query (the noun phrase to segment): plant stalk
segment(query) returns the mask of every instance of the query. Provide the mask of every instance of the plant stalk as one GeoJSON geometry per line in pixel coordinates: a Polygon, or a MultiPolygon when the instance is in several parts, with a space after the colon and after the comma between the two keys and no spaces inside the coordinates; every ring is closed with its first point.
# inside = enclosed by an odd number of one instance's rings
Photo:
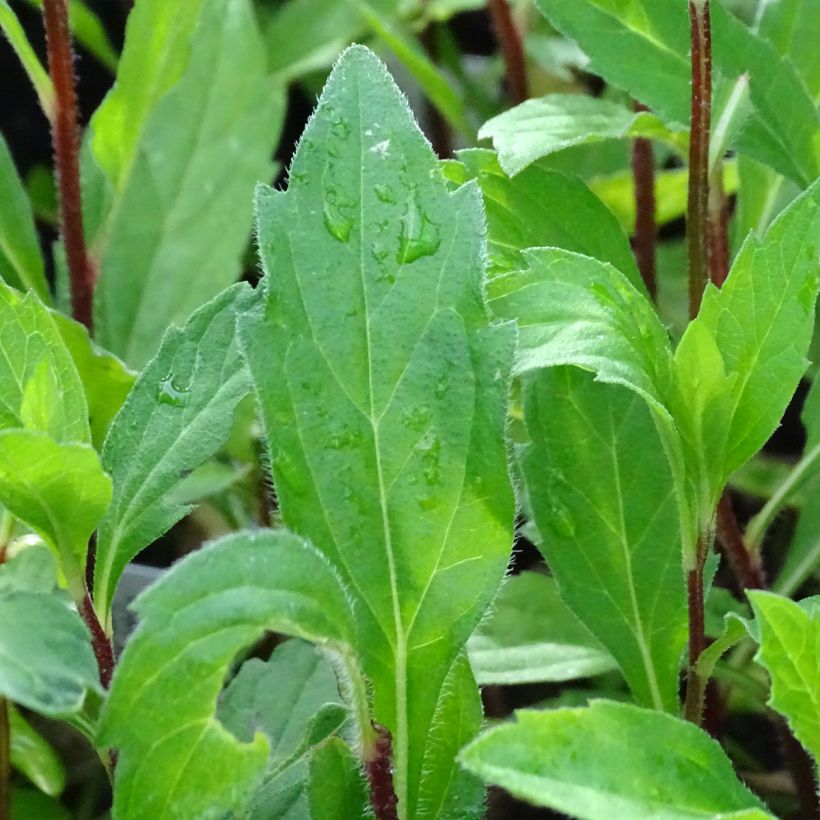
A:
{"type": "Polygon", "coordinates": [[[98,665],[100,681],[106,690],[110,687],[115,663],[112,645],[100,622],[90,597],[86,591],[79,608],[80,614],[91,633],[92,645],[98,665]]]}
{"type": "Polygon", "coordinates": [[[716,533],[719,542],[742,591],[749,589],[765,589],[767,584],[764,570],[761,563],[759,554],[751,551],[748,546],[735,516],[730,496],[728,491],[724,491],[717,508],[716,521],[716,533]]]}
{"type": "Polygon", "coordinates": [[[708,197],[709,201],[708,210],[708,235],[709,279],[716,287],[722,287],[729,274],[729,253],[728,230],[729,209],[723,186],[723,161],[718,161],[710,180],[708,197]]]}
{"type": "Polygon", "coordinates": [[[11,738],[9,716],[9,703],[4,697],[0,697],[0,820],[11,820],[11,738]]]}
{"type": "Polygon", "coordinates": [[[704,288],[709,278],[709,148],[712,100],[712,74],[711,29],[709,0],[689,0],[692,52],[692,82],[687,229],[689,281],[689,308],[690,318],[697,317],[704,288]]]}
{"type": "MultiPolygon", "coordinates": [[[[644,138],[637,138],[632,141],[631,150],[631,164],[634,181],[636,212],[635,230],[633,240],[633,250],[640,273],[652,301],[656,301],[657,293],[656,266],[656,239],[657,235],[654,154],[651,140],[644,138]]],[[[633,105],[635,111],[647,111],[646,107],[636,101],[633,105]]]]}
{"type": "Polygon", "coordinates": [[[521,35],[517,28],[509,6],[508,0],[488,0],[488,9],[496,36],[503,55],[506,67],[506,75],[507,91],[512,103],[516,105],[525,101],[529,96],[525,57],[521,35]]]}
{"type": "Polygon", "coordinates": [[[397,806],[398,802],[394,787],[392,773],[392,740],[389,732],[385,727],[374,725],[376,738],[370,754],[365,762],[366,773],[370,787],[371,803],[376,820],[398,820],[397,806]]]}
{"type": "Polygon", "coordinates": [[[65,248],[71,285],[72,313],[76,320],[93,330],[92,303],[95,274],[87,252],[83,226],[78,147],[77,101],[73,68],[73,56],[66,4],[66,0],[44,0],[43,5],[49,69],[55,92],[55,113],[52,122],[52,137],[54,149],[56,174],[58,178],[62,236],[65,248]]]}
{"type": "Polygon", "coordinates": [[[689,623],[689,659],[684,716],[688,720],[700,726],[703,716],[706,681],[697,670],[697,663],[706,646],[705,629],[703,573],[707,550],[706,541],[702,538],[698,539],[695,567],[687,572],[687,592],[689,623]]]}

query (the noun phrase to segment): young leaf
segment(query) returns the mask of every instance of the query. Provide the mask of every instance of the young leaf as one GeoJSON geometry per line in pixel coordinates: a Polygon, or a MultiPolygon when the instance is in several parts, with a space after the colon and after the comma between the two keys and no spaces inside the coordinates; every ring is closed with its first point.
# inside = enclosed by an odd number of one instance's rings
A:
{"type": "Polygon", "coordinates": [[[90,437],[87,406],[82,384],[71,357],[60,336],[50,313],[33,293],[22,295],[0,282],[0,407],[0,428],[25,428],[47,433],[60,442],[90,442],[90,437]]]}
{"type": "Polygon", "coordinates": [[[687,618],[674,484],[663,448],[647,406],[634,392],[593,382],[591,376],[575,368],[559,368],[531,374],[524,381],[524,415],[531,442],[521,455],[521,466],[536,525],[544,538],[543,551],[567,605],[617,660],[639,704],[672,712],[678,710],[678,679],[681,653],[687,636],[687,618]]]}
{"type": "Polygon", "coordinates": [[[478,683],[482,685],[502,685],[544,682],[557,682],[592,676],[618,668],[613,659],[592,636],[560,598],[555,579],[533,572],[527,572],[507,579],[494,603],[491,616],[483,621],[468,642],[470,662],[478,683]]]}
{"type": "Polygon", "coordinates": [[[768,230],[763,240],[749,237],[737,257],[723,289],[707,287],[697,319],[690,324],[674,357],[681,406],[677,416],[690,422],[692,439],[708,442],[708,463],[703,469],[708,475],[713,493],[720,493],[729,475],[757,452],[776,428],[806,368],[806,357],[814,326],[814,308],[818,286],[818,262],[820,258],[820,182],[816,183],[788,207],[768,230]]]}
{"type": "MultiPolygon", "coordinates": [[[[591,59],[590,69],[650,107],[665,122],[689,123],[690,111],[690,36],[686,2],[671,0],[538,0],[539,8],[557,29],[575,41],[591,59]],[[653,71],[644,70],[647,65],[653,65],[653,71]]],[[[790,61],[781,58],[769,43],[757,36],[719,3],[711,4],[715,74],[729,84],[747,73],[754,110],[738,138],[738,148],[806,186],[820,174],[820,153],[813,140],[820,123],[820,115],[790,61]]],[[[722,111],[714,111],[713,122],[720,122],[722,111]]]]}
{"type": "Polygon", "coordinates": [[[812,614],[798,604],[784,597],[770,593],[755,591],[749,595],[760,632],[760,649],[756,659],[765,666],[771,678],[771,693],[769,704],[786,718],[795,736],[812,755],[816,761],[820,761],[820,676],[818,672],[818,659],[820,655],[820,618],[816,612],[812,614]]]}
{"type": "Polygon", "coordinates": [[[112,201],[103,204],[91,197],[90,213],[101,210],[101,218],[91,217],[91,251],[99,263],[100,275],[95,291],[96,341],[132,366],[141,367],[152,356],[166,327],[181,322],[194,310],[236,280],[252,220],[251,199],[254,183],[272,175],[270,156],[277,139],[282,97],[267,78],[262,44],[249,0],[198,0],[184,4],[179,12],[164,2],[141,4],[142,15],[129,30],[129,36],[150,38],[150,43],[136,49],[135,54],[160,48],[172,65],[168,73],[153,74],[154,66],[163,64],[159,58],[147,58],[152,74],[134,79],[135,60],[124,57],[112,95],[92,121],[94,158],[107,170],[114,189],[112,201]],[[188,55],[188,39],[180,34],[191,27],[190,8],[203,6],[190,41],[190,58],[182,63],[180,55],[188,55]],[[171,25],[179,52],[171,54],[156,33],[171,25]],[[145,117],[137,132],[131,120],[145,117]],[[180,79],[171,87],[167,79],[178,74],[180,79]],[[124,91],[120,77],[130,78],[124,91]]]}
{"type": "Polygon", "coordinates": [[[355,597],[358,627],[357,644],[374,691],[376,720],[392,732],[395,782],[401,818],[428,817],[420,796],[422,772],[450,773],[454,764],[448,747],[432,758],[430,731],[447,672],[494,594],[507,563],[512,533],[513,497],[506,467],[504,420],[514,337],[511,325],[490,325],[480,291],[484,257],[480,195],[475,183],[448,193],[435,158],[382,64],[366,49],[354,46],[338,62],[294,157],[287,193],[261,189],[257,197],[258,233],[267,294],[266,309],[239,319],[240,338],[252,372],[268,436],[277,494],[285,524],[317,545],[338,570],[355,597]]]}
{"type": "Polygon", "coordinates": [[[632,820],[641,816],[669,820],[694,820],[701,817],[716,820],[772,820],[756,797],[737,779],[730,761],[717,742],[696,726],[671,716],[609,701],[594,701],[589,707],[541,712],[519,710],[516,722],[490,730],[461,752],[461,763],[490,783],[499,785],[522,799],[585,820],[632,820]]]}
{"type": "Polygon", "coordinates": [[[237,652],[267,629],[317,642],[349,658],[349,646],[355,634],[350,601],[335,572],[315,549],[284,530],[234,533],[189,556],[139,597],[134,605],[141,622],[122,655],[100,723],[98,742],[120,749],[115,784],[115,816],[132,820],[169,820],[183,811],[190,817],[220,816],[244,808],[265,772],[271,744],[263,733],[257,731],[248,743],[236,738],[215,717],[217,700],[227,668],[237,652]]]}
{"type": "Polygon", "coordinates": [[[126,564],[190,510],[192,506],[176,503],[167,496],[190,472],[213,454],[229,436],[235,407],[250,391],[249,379],[235,342],[235,317],[254,300],[247,285],[235,285],[195,312],[182,330],[171,328],[164,336],[158,353],[143,371],[110,429],[102,454],[103,465],[113,478],[114,488],[111,506],[98,531],[94,587],[95,603],[104,621],[109,614],[115,587],[126,564]]]}
{"type": "Polygon", "coordinates": [[[12,765],[29,779],[40,791],[52,796],[58,796],[65,788],[66,774],[62,761],[47,740],[35,730],[16,708],[10,705],[8,713],[11,736],[10,748],[12,765]]]}
{"type": "Polygon", "coordinates": [[[645,111],[636,112],[616,102],[578,94],[551,94],[544,97],[529,100],[493,118],[482,126],[478,137],[492,139],[501,166],[508,175],[514,176],[540,158],[574,145],[597,142],[605,140],[637,137],[661,139],[670,143],[681,153],[686,153],[689,138],[682,126],[674,130],[668,127],[655,115],[645,111]]]}
{"type": "Polygon", "coordinates": [[[352,820],[367,816],[368,802],[365,784],[359,764],[346,744],[334,736],[318,747],[311,757],[309,770],[310,774],[309,803],[311,820],[352,820]]]}
{"type": "Polygon", "coordinates": [[[0,276],[6,283],[23,291],[32,290],[44,301],[50,300],[44,273],[44,264],[36,231],[31,205],[22,183],[18,176],[6,142],[0,134],[0,276]]]}
{"type": "Polygon", "coordinates": [[[552,248],[536,248],[523,253],[529,268],[490,280],[488,287],[491,310],[497,317],[516,320],[520,334],[520,351],[516,366],[517,373],[569,363],[595,372],[597,380],[624,385],[635,391],[663,414],[671,369],[671,353],[668,337],[647,299],[630,284],[624,275],[610,265],[578,254],[552,248]]]}
{"type": "Polygon", "coordinates": [[[0,430],[0,503],[39,534],[57,556],[73,597],[78,601],[82,594],[82,583],[89,538],[108,507],[111,496],[111,481],[102,469],[98,455],[91,446],[84,444],[63,444],[42,433],[23,430],[0,430]]]}
{"type": "Polygon", "coordinates": [[[0,595],[0,655],[3,659],[0,669],[0,695],[25,707],[48,716],[64,717],[76,712],[82,707],[87,691],[101,692],[98,669],[87,630],[76,612],[56,595],[22,591],[10,591],[0,595]]]}
{"type": "Polygon", "coordinates": [[[627,238],[610,211],[595,197],[581,180],[550,169],[538,162],[510,180],[502,171],[494,153],[485,149],[467,149],[459,152],[459,162],[444,162],[445,175],[458,185],[475,178],[482,190],[488,227],[489,272],[491,276],[521,269],[526,263],[522,252],[528,248],[552,246],[581,253],[609,263],[620,269],[639,290],[644,288],[627,238]],[[560,207],[544,207],[544,203],[560,203],[560,207]]]}
{"type": "Polygon", "coordinates": [[[109,427],[133,386],[136,376],[119,358],[101,348],[92,341],[85,326],[63,314],[55,311],[51,314],[63,341],[70,354],[82,382],[87,400],[92,442],[97,449],[102,449],[109,427]]]}

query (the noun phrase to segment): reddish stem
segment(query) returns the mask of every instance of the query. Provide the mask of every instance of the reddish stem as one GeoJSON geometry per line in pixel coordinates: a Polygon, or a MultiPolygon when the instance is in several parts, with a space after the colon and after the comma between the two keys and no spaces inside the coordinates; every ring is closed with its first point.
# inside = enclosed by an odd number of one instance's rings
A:
{"type": "Polygon", "coordinates": [[[365,763],[367,777],[370,785],[371,801],[376,820],[398,820],[397,805],[398,801],[395,793],[392,775],[392,740],[389,732],[385,727],[374,725],[377,737],[373,752],[365,763]]]}
{"type": "Polygon", "coordinates": [[[709,0],[689,0],[692,52],[692,89],[687,230],[687,237],[689,256],[689,304],[690,318],[694,318],[698,312],[703,291],[709,276],[708,212],[709,200],[709,141],[711,122],[712,94],[712,67],[711,30],[709,0]]]}
{"type": "Polygon", "coordinates": [[[520,104],[528,98],[528,83],[522,39],[513,19],[507,0],[488,0],[488,9],[496,35],[497,40],[502,51],[506,67],[507,90],[513,104],[520,104]]]}
{"type": "Polygon", "coordinates": [[[105,689],[109,689],[115,664],[112,645],[100,623],[92,602],[90,596],[86,593],[83,598],[80,609],[80,613],[91,634],[92,646],[97,660],[100,680],[105,689]]]}
{"type": "MultiPolygon", "coordinates": [[[[632,141],[631,162],[634,180],[636,211],[635,233],[633,239],[633,249],[639,270],[651,299],[655,302],[657,295],[656,266],[656,237],[657,233],[656,216],[654,154],[651,140],[643,138],[637,138],[632,141]]],[[[646,111],[646,107],[635,101],[634,106],[635,111],[646,111]]]]}
{"type": "Polygon", "coordinates": [[[52,122],[52,133],[56,171],[58,177],[62,235],[66,253],[71,284],[72,314],[91,331],[93,327],[92,304],[94,281],[94,270],[88,257],[83,228],[78,149],[77,100],[74,80],[72,48],[65,0],[44,0],[43,4],[49,69],[55,90],[55,115],[52,122]]]}
{"type": "Polygon", "coordinates": [[[716,532],[718,540],[741,589],[765,589],[767,585],[764,571],[758,556],[752,553],[746,544],[740,527],[735,516],[730,496],[728,491],[724,491],[717,508],[716,521],[716,532]]]}
{"type": "Polygon", "coordinates": [[[686,696],[684,713],[687,720],[700,726],[702,719],[706,682],[698,672],[696,666],[706,645],[705,630],[703,580],[703,570],[706,554],[705,544],[699,540],[697,549],[696,566],[687,573],[687,588],[689,623],[689,660],[687,676],[686,696]]]}

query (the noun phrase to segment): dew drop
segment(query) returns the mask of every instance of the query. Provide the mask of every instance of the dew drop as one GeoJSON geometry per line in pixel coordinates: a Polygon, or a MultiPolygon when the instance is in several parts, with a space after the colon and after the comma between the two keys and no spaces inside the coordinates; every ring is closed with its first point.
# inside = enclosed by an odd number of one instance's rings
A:
{"type": "Polygon", "coordinates": [[[397,260],[401,264],[410,264],[425,256],[431,256],[436,253],[441,243],[440,231],[438,225],[419,209],[414,200],[410,200],[401,221],[401,227],[397,260]]]}
{"type": "Polygon", "coordinates": [[[176,407],[182,407],[187,403],[189,388],[180,386],[173,374],[168,374],[160,383],[157,397],[158,403],[176,407]]]}
{"type": "Polygon", "coordinates": [[[339,241],[345,243],[349,241],[353,225],[352,211],[353,206],[341,200],[336,189],[330,188],[326,193],[323,210],[324,224],[330,234],[339,241]]]}
{"type": "Polygon", "coordinates": [[[332,134],[340,139],[345,140],[348,138],[351,132],[351,127],[347,120],[343,118],[339,118],[333,122],[330,129],[332,134]]]}
{"type": "Polygon", "coordinates": [[[376,184],[374,187],[374,191],[378,199],[382,202],[390,204],[394,204],[396,201],[395,195],[389,185],[383,184],[376,184]]]}

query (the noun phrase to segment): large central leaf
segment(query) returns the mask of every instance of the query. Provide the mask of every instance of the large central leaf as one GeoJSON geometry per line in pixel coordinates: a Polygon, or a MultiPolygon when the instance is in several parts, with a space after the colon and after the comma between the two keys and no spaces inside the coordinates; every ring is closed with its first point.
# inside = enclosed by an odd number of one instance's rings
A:
{"type": "Polygon", "coordinates": [[[262,189],[258,196],[258,233],[268,292],[265,309],[239,320],[240,335],[258,392],[269,439],[275,483],[285,524],[321,548],[356,596],[357,644],[373,688],[376,719],[393,733],[396,786],[401,817],[471,816],[459,776],[450,777],[456,748],[435,717],[447,714],[449,693],[475,701],[478,695],[465,664],[459,663],[445,686],[448,673],[501,580],[511,546],[514,505],[504,442],[504,416],[514,345],[513,327],[489,324],[481,288],[485,255],[480,195],[475,182],[448,193],[434,156],[384,67],[364,48],[352,48],[337,64],[296,153],[286,194],[262,189]]]}

